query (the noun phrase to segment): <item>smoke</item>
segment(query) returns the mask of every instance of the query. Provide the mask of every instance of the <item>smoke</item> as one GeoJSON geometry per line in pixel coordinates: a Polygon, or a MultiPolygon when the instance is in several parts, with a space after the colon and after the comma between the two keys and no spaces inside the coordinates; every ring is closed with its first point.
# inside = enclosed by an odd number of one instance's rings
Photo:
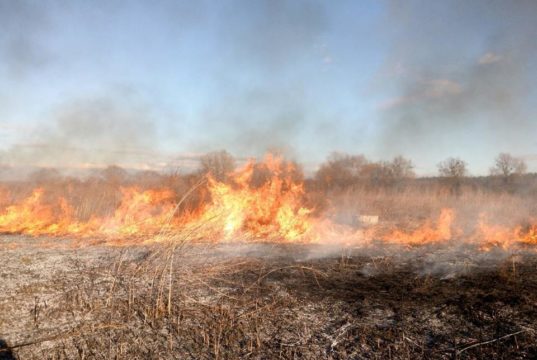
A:
{"type": "Polygon", "coordinates": [[[215,70],[215,91],[207,96],[205,107],[198,124],[202,136],[195,139],[193,146],[199,149],[216,148],[228,148],[239,154],[251,154],[258,155],[268,149],[277,148],[292,152],[301,146],[296,142],[307,129],[314,131],[323,124],[324,119],[309,96],[304,75],[296,72],[296,65],[316,59],[321,62],[318,48],[329,26],[325,7],[319,1],[237,1],[223,4],[216,21],[217,43],[226,50],[221,54],[222,67],[215,70]],[[242,69],[240,78],[228,76],[230,68],[242,69]]]}
{"type": "Polygon", "coordinates": [[[255,2],[235,1],[225,6],[219,19],[220,41],[230,45],[229,55],[237,61],[262,71],[269,71],[282,72],[287,67],[298,61],[302,60],[313,53],[315,45],[319,43],[319,37],[328,29],[327,16],[321,2],[315,1],[264,0],[255,2]]]}
{"type": "MultiPolygon", "coordinates": [[[[57,104],[57,100],[75,88],[77,99],[125,81],[161,101],[156,103],[190,117],[184,126],[177,121],[178,139],[169,148],[200,151],[224,148],[239,156],[257,155],[274,146],[306,161],[316,161],[335,148],[354,152],[375,148],[380,159],[402,154],[413,158],[417,164],[431,164],[449,156],[461,156],[473,166],[472,155],[457,153],[457,149],[471,149],[491,157],[498,152],[512,152],[520,156],[534,152],[535,111],[532,107],[536,94],[531,85],[535,80],[537,53],[535,42],[537,5],[534,0],[508,2],[498,0],[394,1],[360,6],[301,0],[202,2],[157,1],[154,5],[143,2],[98,1],[89,6],[54,0],[45,2],[0,0],[0,73],[9,75],[0,88],[0,116],[13,123],[23,116],[28,123],[57,104]],[[353,102],[360,90],[363,68],[373,70],[388,50],[388,55],[380,79],[382,97],[393,94],[382,106],[379,123],[369,107],[370,92],[364,101],[353,102]],[[26,109],[26,97],[36,101],[26,109]],[[50,91],[41,84],[52,80],[50,91]],[[486,140],[476,140],[476,133],[486,140]]],[[[98,99],[74,100],[48,119],[51,124],[32,139],[31,144],[41,146],[40,151],[21,149],[9,154],[11,163],[19,160],[22,153],[35,154],[42,164],[71,158],[94,162],[122,160],[122,156],[101,152],[49,150],[51,146],[67,149],[145,149],[158,147],[145,139],[155,139],[154,117],[143,104],[128,104],[103,95],[98,99]],[[82,111],[92,118],[111,119],[111,130],[105,124],[83,119],[82,111]],[[98,136],[93,130],[106,132],[98,136]]]]}
{"type": "Polygon", "coordinates": [[[73,100],[61,106],[57,109],[35,129],[29,137],[29,143],[16,145],[0,155],[0,162],[9,165],[32,165],[56,167],[69,166],[77,167],[94,164],[98,165],[118,163],[131,163],[146,160],[150,162],[155,156],[153,152],[157,150],[157,130],[153,116],[148,106],[136,96],[123,94],[73,100]]]}
{"type": "Polygon", "coordinates": [[[213,129],[201,143],[201,149],[213,146],[224,148],[231,148],[239,154],[259,154],[271,148],[287,150],[292,138],[296,136],[302,129],[301,123],[306,119],[304,102],[297,93],[293,95],[293,91],[269,91],[261,89],[246,90],[239,95],[224,96],[217,102],[224,101],[213,106],[205,112],[202,126],[208,129],[213,129]]]}
{"type": "MultiPolygon", "coordinates": [[[[95,74],[95,81],[105,88],[112,86],[109,82],[131,73],[116,66],[114,62],[126,56],[142,58],[152,67],[167,66],[174,59],[162,58],[171,54],[189,57],[191,52],[198,56],[206,52],[185,45],[185,33],[210,43],[195,44],[200,48],[207,46],[211,55],[218,53],[218,61],[207,60],[206,65],[211,83],[202,85],[201,103],[194,113],[191,126],[182,127],[177,140],[185,150],[207,151],[213,149],[227,148],[238,155],[257,155],[273,147],[292,151],[290,144],[296,145],[305,125],[313,132],[325,123],[306,92],[307,75],[295,72],[298,64],[316,61],[322,66],[320,50],[328,24],[325,4],[319,1],[235,1],[223,3],[157,1],[153,6],[143,2],[97,2],[89,7],[52,0],[41,5],[34,2],[15,2],[0,0],[0,58],[10,75],[22,75],[47,64],[47,69],[36,73],[52,77],[58,73],[63,78],[84,78],[84,70],[95,74]],[[73,19],[77,26],[73,31],[78,41],[57,33],[72,24],[65,19],[73,19]],[[163,43],[176,50],[161,54],[163,43]],[[88,64],[86,59],[98,60],[88,64]]],[[[38,163],[47,163],[73,159],[92,162],[113,161],[120,157],[94,152],[91,159],[88,151],[78,151],[73,148],[112,149],[150,145],[135,134],[131,140],[128,123],[121,119],[137,111],[128,109],[103,95],[103,99],[75,100],[49,119],[50,124],[30,143],[41,146],[37,151],[19,148],[10,154],[10,163],[24,157],[26,162],[34,154],[38,163]],[[110,129],[104,126],[105,121],[94,123],[90,118],[111,118],[111,124],[119,124],[110,129]],[[105,131],[99,139],[95,131],[105,131]]],[[[138,119],[148,114],[134,114],[131,126],[148,129],[147,121],[138,119]]],[[[168,67],[171,77],[197,69],[195,64],[188,64],[192,69],[168,67]]],[[[165,83],[158,83],[147,92],[156,93],[170,85],[165,83]]],[[[132,85],[143,88],[148,83],[143,75],[141,84],[132,79],[132,85]]],[[[78,91],[84,96],[84,88],[93,84],[83,84],[78,91]]],[[[181,91],[178,96],[189,97],[188,91],[181,91]]],[[[151,138],[152,130],[143,136],[151,138]]],[[[161,103],[176,101],[165,99],[161,103]]]]}
{"type": "Polygon", "coordinates": [[[384,150],[441,153],[445,156],[452,155],[454,148],[471,146],[473,141],[474,149],[500,152],[501,148],[513,151],[531,151],[531,134],[537,130],[536,113],[531,107],[531,85],[534,81],[535,65],[537,61],[537,44],[534,39],[537,32],[537,2],[531,0],[511,2],[482,0],[470,1],[455,0],[444,2],[419,1],[401,2],[391,2],[388,20],[398,32],[388,34],[392,45],[392,50],[386,67],[397,70],[390,80],[396,95],[383,105],[383,132],[380,144],[384,150]],[[475,139],[475,133],[481,134],[482,139],[475,139]]]}
{"type": "Polygon", "coordinates": [[[41,44],[41,39],[48,31],[50,27],[50,22],[48,14],[45,10],[46,4],[43,2],[18,1],[0,0],[0,59],[2,60],[0,64],[0,71],[5,71],[9,76],[16,77],[24,76],[29,71],[39,68],[48,62],[48,54],[46,49],[41,44]]]}

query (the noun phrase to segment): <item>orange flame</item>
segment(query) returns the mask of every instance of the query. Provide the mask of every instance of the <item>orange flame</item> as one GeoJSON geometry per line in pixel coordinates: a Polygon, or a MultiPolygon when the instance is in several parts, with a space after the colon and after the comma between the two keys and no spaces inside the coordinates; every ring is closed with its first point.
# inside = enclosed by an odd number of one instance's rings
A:
{"type": "Polygon", "coordinates": [[[284,173],[290,174],[293,170],[291,163],[284,166],[282,159],[267,155],[263,164],[268,170],[271,175],[260,187],[254,188],[251,184],[255,164],[252,160],[232,175],[233,182],[229,184],[217,181],[209,175],[209,191],[211,195],[212,201],[203,211],[202,215],[198,222],[216,222],[218,230],[216,236],[228,239],[238,236],[247,236],[253,238],[279,238],[289,241],[299,240],[311,227],[309,216],[311,210],[301,205],[304,193],[303,184],[294,182],[290,175],[284,176],[284,173]]]}
{"type": "Polygon", "coordinates": [[[40,235],[44,234],[55,235],[59,235],[63,233],[62,229],[69,225],[72,220],[72,210],[67,203],[64,198],[59,198],[57,204],[53,205],[46,204],[43,200],[44,190],[39,187],[33,191],[31,195],[18,204],[8,206],[2,215],[0,215],[0,231],[6,233],[25,233],[33,235],[40,235]]]}
{"type": "MultiPolygon", "coordinates": [[[[81,221],[75,215],[76,211],[65,198],[60,197],[52,201],[45,201],[45,190],[41,188],[35,189],[31,195],[21,201],[7,206],[0,214],[0,232],[59,236],[63,235],[94,236],[100,235],[120,237],[138,235],[146,236],[156,234],[162,229],[178,231],[188,226],[199,227],[201,234],[208,240],[230,239],[243,236],[258,239],[281,239],[287,241],[295,241],[303,237],[311,227],[310,210],[302,205],[304,193],[303,183],[292,180],[293,166],[279,158],[268,155],[262,165],[270,176],[257,188],[251,184],[256,164],[252,161],[232,174],[230,183],[219,182],[209,175],[208,188],[212,201],[193,214],[185,214],[182,218],[176,217],[174,200],[177,194],[168,189],[152,190],[141,190],[135,187],[120,188],[121,200],[112,215],[100,217],[93,216],[89,220],[81,221]]],[[[0,200],[5,203],[8,197],[5,193],[0,200]]]]}
{"type": "Polygon", "coordinates": [[[173,215],[174,206],[172,201],[175,195],[172,191],[167,189],[161,190],[149,190],[141,191],[136,188],[131,187],[129,188],[121,188],[122,198],[120,205],[115,211],[113,216],[109,219],[105,219],[99,227],[99,232],[111,235],[150,235],[158,232],[166,222],[171,220],[173,215]]]}
{"type": "Polygon", "coordinates": [[[500,225],[489,224],[485,221],[485,217],[481,216],[478,226],[478,230],[474,236],[475,241],[480,242],[480,250],[485,251],[489,251],[495,248],[499,248],[504,250],[515,249],[530,246],[537,246],[537,225],[533,224],[526,227],[518,225],[513,228],[500,225]]]}
{"type": "Polygon", "coordinates": [[[327,212],[324,217],[314,218],[312,209],[305,205],[304,183],[292,177],[295,170],[292,164],[268,154],[262,163],[252,161],[229,175],[228,181],[219,181],[209,175],[206,190],[211,199],[192,212],[184,211],[177,213],[177,194],[168,188],[144,190],[136,187],[119,188],[120,197],[113,209],[89,216],[78,207],[69,202],[70,196],[54,196],[41,188],[34,189],[30,195],[18,201],[13,201],[13,196],[6,189],[0,188],[0,233],[59,236],[115,238],[119,244],[127,243],[126,238],[153,240],[155,235],[165,232],[179,233],[193,233],[192,238],[205,241],[236,240],[262,240],[292,242],[335,242],[343,244],[363,246],[376,243],[376,239],[388,244],[415,247],[459,241],[467,242],[483,252],[497,248],[505,250],[537,247],[537,221],[531,225],[510,227],[488,224],[482,216],[475,229],[464,237],[455,225],[455,210],[443,209],[436,221],[427,220],[413,231],[405,231],[398,228],[382,233],[383,224],[362,228],[333,222],[327,212]]]}
{"type": "Polygon", "coordinates": [[[45,191],[41,188],[34,189],[32,194],[18,203],[8,206],[0,216],[0,232],[7,233],[19,233],[33,235],[49,235],[53,236],[66,235],[121,235],[144,234],[158,230],[161,224],[168,218],[173,207],[171,203],[162,202],[172,197],[173,193],[166,190],[154,190],[140,191],[135,188],[122,188],[122,201],[111,218],[98,218],[94,217],[85,222],[76,220],[74,215],[75,211],[65,198],[61,197],[51,204],[44,199],[45,191]]]}
{"type": "Polygon", "coordinates": [[[405,232],[398,229],[394,230],[383,238],[384,242],[399,244],[407,246],[417,246],[443,242],[447,241],[452,239],[452,225],[455,215],[454,211],[451,209],[442,209],[442,210],[436,224],[432,224],[429,220],[417,229],[412,232],[405,232]]]}

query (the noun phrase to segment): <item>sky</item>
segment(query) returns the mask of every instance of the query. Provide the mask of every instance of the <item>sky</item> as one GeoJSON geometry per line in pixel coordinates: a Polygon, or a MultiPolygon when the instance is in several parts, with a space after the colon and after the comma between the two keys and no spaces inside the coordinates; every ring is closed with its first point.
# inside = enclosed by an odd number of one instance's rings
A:
{"type": "Polygon", "coordinates": [[[192,167],[200,153],[225,149],[238,158],[260,156],[267,151],[278,151],[314,170],[333,151],[362,154],[375,161],[402,155],[413,160],[418,175],[436,174],[436,164],[449,156],[465,159],[472,175],[486,174],[498,152],[507,152],[526,159],[530,171],[537,171],[537,94],[534,85],[537,80],[537,2],[532,0],[506,1],[495,0],[397,1],[382,0],[340,1],[263,0],[219,1],[134,1],[0,0],[0,163],[11,165],[65,166],[70,167],[116,164],[132,167],[163,168],[171,166],[192,167]]]}

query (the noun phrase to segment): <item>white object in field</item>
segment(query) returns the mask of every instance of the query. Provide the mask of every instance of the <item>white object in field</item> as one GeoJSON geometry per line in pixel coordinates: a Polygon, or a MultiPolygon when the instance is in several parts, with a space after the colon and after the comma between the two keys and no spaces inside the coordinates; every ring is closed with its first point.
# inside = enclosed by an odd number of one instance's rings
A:
{"type": "Polygon", "coordinates": [[[358,215],[358,222],[362,225],[364,225],[369,226],[378,224],[379,220],[379,216],[377,215],[358,215]]]}

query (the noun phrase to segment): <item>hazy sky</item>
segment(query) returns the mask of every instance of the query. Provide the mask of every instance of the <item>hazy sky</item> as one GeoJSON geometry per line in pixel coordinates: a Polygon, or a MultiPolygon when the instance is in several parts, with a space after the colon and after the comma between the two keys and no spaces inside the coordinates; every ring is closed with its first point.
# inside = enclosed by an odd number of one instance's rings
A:
{"type": "Polygon", "coordinates": [[[301,1],[297,0],[191,1],[26,1],[0,0],[0,149],[0,162],[11,164],[59,165],[121,163],[169,163],[207,151],[225,149],[240,157],[258,155],[269,149],[278,149],[312,168],[334,150],[363,154],[372,159],[388,159],[399,153],[412,159],[421,175],[435,173],[437,163],[450,155],[466,159],[473,174],[485,174],[499,151],[527,158],[529,169],[537,172],[537,94],[534,85],[537,80],[537,1],[464,0],[444,1],[301,1]]]}

